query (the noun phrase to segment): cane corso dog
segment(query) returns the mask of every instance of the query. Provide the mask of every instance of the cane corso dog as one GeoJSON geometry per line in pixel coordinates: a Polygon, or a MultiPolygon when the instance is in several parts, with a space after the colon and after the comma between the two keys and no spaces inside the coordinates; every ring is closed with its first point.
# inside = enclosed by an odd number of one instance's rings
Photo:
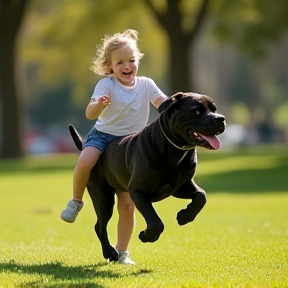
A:
{"type": "MultiPolygon", "coordinates": [[[[107,225],[113,213],[114,199],[116,191],[128,191],[137,208],[146,220],[147,228],[138,235],[142,242],[155,242],[164,230],[164,225],[151,204],[171,196],[184,199],[192,199],[191,203],[184,209],[178,212],[177,219],[179,225],[184,225],[194,220],[197,215],[206,203],[206,192],[196,184],[193,179],[197,163],[196,147],[200,146],[210,150],[217,150],[220,146],[220,142],[216,135],[223,133],[226,125],[224,116],[216,112],[216,107],[211,98],[207,96],[194,93],[177,93],[161,104],[158,109],[160,116],[153,122],[149,124],[140,132],[116,140],[109,144],[92,170],[87,188],[93,203],[97,218],[95,229],[97,235],[101,243],[104,258],[114,261],[118,260],[118,253],[110,244],[107,233],[107,225]]],[[[69,130],[78,149],[82,150],[82,139],[73,126],[69,125],[69,130]]]]}

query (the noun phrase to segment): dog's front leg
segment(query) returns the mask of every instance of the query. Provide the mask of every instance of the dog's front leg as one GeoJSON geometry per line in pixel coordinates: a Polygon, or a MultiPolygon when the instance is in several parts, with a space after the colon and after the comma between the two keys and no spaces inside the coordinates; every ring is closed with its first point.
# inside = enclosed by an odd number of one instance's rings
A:
{"type": "Polygon", "coordinates": [[[192,202],[188,205],[187,204],[187,208],[182,210],[178,212],[177,216],[177,220],[179,225],[184,225],[188,223],[193,221],[198,214],[202,209],[206,203],[206,196],[205,192],[201,191],[198,191],[194,194],[192,202]]]}
{"type": "Polygon", "coordinates": [[[142,192],[134,191],[130,191],[130,195],[135,204],[135,205],[138,210],[142,215],[146,221],[147,227],[147,229],[140,232],[139,235],[139,239],[144,243],[157,241],[164,229],[164,225],[163,223],[157,214],[150,200],[149,199],[149,195],[146,194],[142,192]]]}
{"type": "Polygon", "coordinates": [[[183,209],[178,212],[177,216],[177,220],[179,225],[184,225],[190,222],[192,222],[205,205],[207,201],[206,194],[204,190],[197,185],[196,185],[194,181],[193,180],[188,182],[187,182],[180,187],[173,195],[175,197],[185,199],[192,199],[192,202],[188,205],[186,209],[183,209]]]}

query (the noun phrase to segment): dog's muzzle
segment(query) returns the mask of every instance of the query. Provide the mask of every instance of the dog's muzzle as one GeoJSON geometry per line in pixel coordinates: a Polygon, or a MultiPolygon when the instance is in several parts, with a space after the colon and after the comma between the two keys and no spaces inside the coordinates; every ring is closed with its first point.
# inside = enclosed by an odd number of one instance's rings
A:
{"type": "Polygon", "coordinates": [[[189,132],[189,136],[191,139],[195,144],[195,145],[203,147],[210,150],[217,150],[220,148],[221,144],[221,143],[219,139],[216,135],[212,136],[206,136],[196,132],[190,131],[189,132]]]}
{"type": "Polygon", "coordinates": [[[210,150],[217,150],[221,147],[221,143],[218,137],[217,136],[225,131],[226,124],[224,116],[219,114],[219,116],[214,119],[216,123],[213,133],[212,130],[209,134],[197,132],[192,130],[188,131],[189,138],[190,138],[193,143],[195,143],[195,145],[203,147],[210,150]]]}

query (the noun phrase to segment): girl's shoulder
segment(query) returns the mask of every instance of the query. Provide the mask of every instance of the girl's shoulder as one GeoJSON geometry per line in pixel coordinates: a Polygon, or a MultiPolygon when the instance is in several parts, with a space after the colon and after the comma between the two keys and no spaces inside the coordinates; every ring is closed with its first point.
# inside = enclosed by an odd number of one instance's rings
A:
{"type": "Polygon", "coordinates": [[[112,76],[108,75],[109,76],[104,76],[106,77],[102,78],[97,82],[96,87],[113,87],[111,86],[115,85],[115,80],[112,76]]]}
{"type": "Polygon", "coordinates": [[[99,83],[112,83],[113,81],[113,76],[111,75],[107,75],[109,76],[106,76],[102,78],[97,82],[99,83]]]}
{"type": "Polygon", "coordinates": [[[145,76],[136,76],[136,78],[137,78],[139,82],[148,82],[152,80],[152,79],[145,76]]]}
{"type": "Polygon", "coordinates": [[[152,84],[153,86],[155,82],[150,78],[145,76],[137,76],[137,80],[140,85],[142,84],[143,86],[143,84],[148,85],[146,84],[150,85],[152,84]]]}

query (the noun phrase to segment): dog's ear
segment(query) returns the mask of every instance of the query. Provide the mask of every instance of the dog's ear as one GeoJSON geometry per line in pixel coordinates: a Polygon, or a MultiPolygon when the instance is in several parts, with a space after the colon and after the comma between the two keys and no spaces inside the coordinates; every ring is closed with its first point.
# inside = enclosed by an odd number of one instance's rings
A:
{"type": "Polygon", "coordinates": [[[170,98],[163,102],[161,104],[158,108],[159,109],[157,109],[159,113],[163,112],[165,110],[180,99],[184,97],[184,94],[181,92],[179,92],[175,94],[170,97],[170,98]]]}
{"type": "Polygon", "coordinates": [[[182,92],[179,92],[175,93],[173,96],[172,94],[172,98],[176,99],[175,100],[175,102],[183,98],[184,97],[184,93],[182,92]]]}

